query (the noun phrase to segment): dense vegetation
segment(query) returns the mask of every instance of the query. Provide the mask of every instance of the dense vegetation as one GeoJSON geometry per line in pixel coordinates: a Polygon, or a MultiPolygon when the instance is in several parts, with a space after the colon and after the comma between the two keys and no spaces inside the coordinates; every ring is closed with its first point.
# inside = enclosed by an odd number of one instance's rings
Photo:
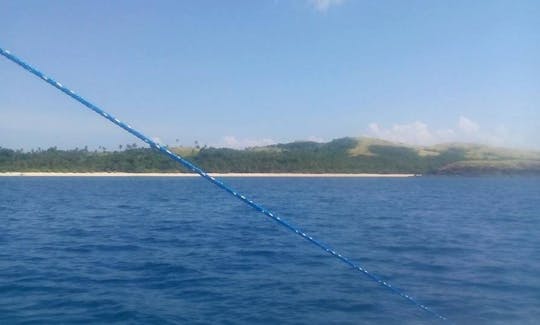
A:
{"type": "MultiPolygon", "coordinates": [[[[412,147],[374,139],[362,138],[341,138],[327,143],[299,142],[238,150],[222,148],[171,148],[207,170],[213,172],[293,172],[316,173],[404,173],[427,174],[474,174],[497,173],[540,173],[540,154],[536,152],[529,152],[506,149],[500,149],[477,145],[467,145],[459,144],[429,147],[412,147]]],[[[0,148],[0,172],[29,172],[33,171],[48,172],[185,172],[180,166],[149,148],[130,148],[117,151],[89,151],[85,149],[59,150],[55,148],[26,152],[0,148]]]]}

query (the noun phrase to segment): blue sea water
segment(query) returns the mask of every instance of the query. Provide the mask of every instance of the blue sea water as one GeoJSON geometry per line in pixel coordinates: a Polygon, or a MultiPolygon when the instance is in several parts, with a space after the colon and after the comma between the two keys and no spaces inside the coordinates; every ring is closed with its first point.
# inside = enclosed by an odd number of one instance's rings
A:
{"type": "MultiPolygon", "coordinates": [[[[437,319],[323,252],[306,241],[199,178],[5,178],[0,178],[0,324],[35,323],[230,324],[435,324],[437,319]]],[[[419,177],[402,179],[304,178],[233,178],[226,181],[352,259],[458,324],[540,324],[540,178],[510,177],[465,178],[457,177],[419,177]]]]}

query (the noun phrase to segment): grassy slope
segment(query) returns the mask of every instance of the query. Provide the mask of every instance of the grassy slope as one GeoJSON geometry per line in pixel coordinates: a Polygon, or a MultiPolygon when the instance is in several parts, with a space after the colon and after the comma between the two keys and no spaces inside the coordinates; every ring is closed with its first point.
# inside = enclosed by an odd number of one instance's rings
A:
{"type": "Polygon", "coordinates": [[[451,143],[432,146],[412,146],[384,141],[379,139],[365,138],[359,138],[356,146],[348,152],[353,156],[376,156],[374,152],[379,151],[380,156],[388,156],[388,152],[401,151],[401,157],[395,159],[402,159],[401,163],[410,164],[416,161],[415,167],[427,174],[499,174],[540,173],[540,152],[488,146],[484,145],[463,143],[451,143]]]}

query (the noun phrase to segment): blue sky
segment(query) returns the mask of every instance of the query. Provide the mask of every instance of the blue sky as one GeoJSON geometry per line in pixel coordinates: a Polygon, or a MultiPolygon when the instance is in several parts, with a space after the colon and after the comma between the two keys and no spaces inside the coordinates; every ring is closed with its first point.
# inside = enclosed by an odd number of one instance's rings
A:
{"type": "MultiPolygon", "coordinates": [[[[372,136],[415,144],[461,141],[540,149],[540,1],[363,1],[359,0],[177,1],[18,1],[0,0],[0,47],[8,49],[101,107],[166,144],[192,145],[196,140],[206,145],[238,147],[306,139],[325,141],[344,136],[372,136]]],[[[109,148],[137,141],[129,135],[8,61],[0,57],[0,146],[14,148],[105,146],[109,148]]]]}

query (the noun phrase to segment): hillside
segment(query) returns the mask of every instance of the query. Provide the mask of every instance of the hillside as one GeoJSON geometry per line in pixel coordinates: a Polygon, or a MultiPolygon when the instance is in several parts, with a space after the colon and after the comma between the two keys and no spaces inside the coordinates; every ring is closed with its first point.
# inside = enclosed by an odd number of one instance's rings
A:
{"type": "MultiPolygon", "coordinates": [[[[211,172],[239,172],[243,173],[256,172],[341,173],[403,173],[452,175],[457,174],[471,175],[484,174],[540,174],[540,152],[491,147],[483,145],[454,143],[427,147],[411,146],[370,138],[341,138],[326,143],[306,142],[296,142],[238,150],[223,148],[201,148],[179,147],[171,149],[211,172]]],[[[28,172],[32,171],[51,172],[183,172],[183,169],[173,162],[147,148],[131,148],[123,151],[105,152],[82,150],[59,150],[52,148],[45,150],[26,152],[0,148],[0,172],[28,172]]]]}

